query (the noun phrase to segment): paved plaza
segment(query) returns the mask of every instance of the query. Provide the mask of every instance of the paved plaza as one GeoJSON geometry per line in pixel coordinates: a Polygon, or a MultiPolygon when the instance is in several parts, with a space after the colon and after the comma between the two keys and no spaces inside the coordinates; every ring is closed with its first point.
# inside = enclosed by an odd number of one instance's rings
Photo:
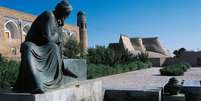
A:
{"type": "MultiPolygon", "coordinates": [[[[110,76],[99,78],[100,81],[101,79],[103,83],[103,87],[106,89],[121,90],[143,90],[161,87],[165,87],[164,86],[168,81],[171,76],[160,76],[159,68],[156,68],[152,67],[154,68],[145,69],[131,72],[110,76]]],[[[194,67],[190,69],[182,76],[175,76],[179,81],[186,80],[201,80],[201,68],[199,67],[194,67]]]]}

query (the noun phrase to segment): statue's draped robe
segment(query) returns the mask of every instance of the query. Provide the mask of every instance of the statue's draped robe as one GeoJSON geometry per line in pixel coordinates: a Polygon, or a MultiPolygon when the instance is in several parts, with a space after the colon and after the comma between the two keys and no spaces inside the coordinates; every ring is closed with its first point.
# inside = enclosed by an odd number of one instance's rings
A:
{"type": "Polygon", "coordinates": [[[60,27],[58,27],[54,14],[51,12],[47,12],[47,11],[43,13],[38,17],[36,19],[33,23],[28,33],[24,43],[21,46],[21,59],[22,57],[20,71],[18,78],[14,87],[14,89],[21,91],[29,92],[33,92],[38,90],[42,90],[42,91],[54,88],[56,88],[61,85],[61,81],[63,80],[63,73],[62,71],[64,67],[63,66],[61,44],[61,37],[59,37],[62,32],[60,27]]]}

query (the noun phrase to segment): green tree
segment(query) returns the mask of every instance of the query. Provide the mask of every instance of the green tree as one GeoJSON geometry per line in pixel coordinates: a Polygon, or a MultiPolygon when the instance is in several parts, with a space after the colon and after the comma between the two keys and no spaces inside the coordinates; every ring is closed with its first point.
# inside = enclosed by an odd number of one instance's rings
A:
{"type": "Polygon", "coordinates": [[[2,54],[0,54],[0,62],[3,62],[4,60],[2,56],[2,54]]]}
{"type": "Polygon", "coordinates": [[[184,52],[185,54],[186,50],[185,48],[181,48],[179,49],[174,51],[173,53],[175,56],[176,57],[180,57],[184,52]]]}
{"type": "Polygon", "coordinates": [[[108,48],[107,48],[104,46],[97,46],[94,48],[89,48],[88,51],[88,59],[90,63],[99,64],[103,64],[112,66],[116,64],[126,64],[130,62],[134,61],[138,58],[132,54],[127,50],[115,50],[108,48]]]}
{"type": "Polygon", "coordinates": [[[14,84],[17,78],[19,70],[20,63],[16,61],[10,61],[6,59],[0,54],[0,88],[11,88],[14,84]]]}
{"type": "Polygon", "coordinates": [[[149,60],[148,58],[149,54],[146,52],[142,52],[138,54],[138,59],[143,62],[145,62],[149,60]]]}
{"type": "Polygon", "coordinates": [[[184,48],[180,48],[179,50],[180,54],[186,52],[186,49],[184,48]]]}
{"type": "Polygon", "coordinates": [[[64,51],[64,56],[68,57],[69,58],[79,58],[80,57],[81,49],[81,44],[80,44],[73,38],[69,38],[66,42],[65,44],[64,42],[64,49],[63,53],[64,51]]]}

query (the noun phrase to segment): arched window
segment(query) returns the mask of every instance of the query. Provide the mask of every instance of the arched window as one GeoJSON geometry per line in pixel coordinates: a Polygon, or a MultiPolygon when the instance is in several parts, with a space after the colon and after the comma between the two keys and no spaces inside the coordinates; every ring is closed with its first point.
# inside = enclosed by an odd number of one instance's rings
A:
{"type": "Polygon", "coordinates": [[[10,20],[8,21],[4,24],[5,30],[4,32],[6,37],[14,39],[20,38],[20,37],[17,24],[13,21],[10,20]]]}
{"type": "Polygon", "coordinates": [[[26,36],[30,28],[30,25],[25,25],[22,30],[23,30],[23,35],[26,36]]]}

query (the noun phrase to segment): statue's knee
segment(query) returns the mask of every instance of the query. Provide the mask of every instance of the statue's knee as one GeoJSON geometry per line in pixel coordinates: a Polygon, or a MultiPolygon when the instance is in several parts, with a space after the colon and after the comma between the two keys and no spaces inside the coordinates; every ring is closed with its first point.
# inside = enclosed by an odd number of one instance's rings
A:
{"type": "Polygon", "coordinates": [[[21,51],[22,53],[31,51],[33,47],[33,44],[30,42],[24,42],[21,46],[21,51]]]}
{"type": "Polygon", "coordinates": [[[56,51],[59,51],[59,48],[57,44],[53,43],[49,43],[48,45],[53,49],[56,51]]]}

